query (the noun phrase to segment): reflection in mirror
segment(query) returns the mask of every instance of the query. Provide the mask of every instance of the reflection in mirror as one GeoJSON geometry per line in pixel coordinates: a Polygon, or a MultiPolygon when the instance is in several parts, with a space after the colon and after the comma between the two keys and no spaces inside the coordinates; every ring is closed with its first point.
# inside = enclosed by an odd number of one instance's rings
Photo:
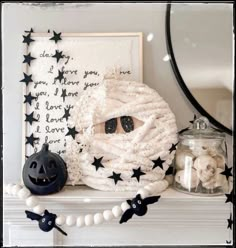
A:
{"type": "Polygon", "coordinates": [[[217,121],[232,131],[232,121],[233,71],[233,6],[226,4],[172,4],[170,15],[170,27],[172,46],[176,62],[180,73],[186,86],[193,96],[206,112],[217,121]]]}

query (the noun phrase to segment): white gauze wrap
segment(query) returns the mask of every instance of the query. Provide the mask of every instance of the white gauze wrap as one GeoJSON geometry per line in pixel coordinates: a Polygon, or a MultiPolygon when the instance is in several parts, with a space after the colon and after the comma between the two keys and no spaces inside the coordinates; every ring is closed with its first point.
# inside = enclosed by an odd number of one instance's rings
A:
{"type": "Polygon", "coordinates": [[[68,139],[66,155],[65,159],[67,164],[69,176],[72,184],[76,184],[80,179],[87,185],[95,189],[113,191],[134,191],[152,182],[164,180],[165,172],[173,160],[175,151],[171,152],[169,150],[173,144],[177,144],[177,130],[175,118],[167,103],[161,98],[157,92],[146,85],[142,83],[131,81],[123,81],[112,79],[104,80],[99,87],[89,89],[81,96],[71,112],[71,117],[69,122],[69,126],[75,127],[78,132],[75,139],[68,139]],[[110,134],[94,132],[94,125],[105,122],[110,119],[122,117],[120,116],[131,116],[143,122],[141,126],[128,133],[116,133],[110,134]],[[145,175],[140,176],[140,182],[133,176],[133,169],[138,169],[140,166],[145,175]],[[97,170],[93,164],[95,156],[97,158],[103,157],[101,162],[104,167],[97,170]],[[159,167],[153,168],[154,163],[151,161],[160,158],[165,161],[163,164],[163,170],[159,167]],[[113,179],[107,177],[112,176],[113,172],[120,173],[123,181],[118,181],[116,185],[113,179]]]}

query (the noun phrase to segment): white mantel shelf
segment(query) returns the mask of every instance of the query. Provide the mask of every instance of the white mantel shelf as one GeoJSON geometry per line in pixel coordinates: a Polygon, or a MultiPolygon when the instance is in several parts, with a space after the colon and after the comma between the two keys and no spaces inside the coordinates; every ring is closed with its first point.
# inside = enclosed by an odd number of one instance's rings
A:
{"type": "MultiPolygon", "coordinates": [[[[216,196],[208,197],[194,196],[178,192],[171,188],[162,193],[158,203],[149,206],[149,211],[145,216],[141,217],[134,216],[128,223],[118,224],[119,220],[115,219],[110,222],[97,226],[80,228],[76,227],[62,227],[68,233],[68,237],[61,235],[57,230],[46,233],[39,230],[37,222],[26,219],[24,211],[27,209],[24,202],[15,197],[4,195],[4,246],[50,246],[54,245],[77,246],[102,246],[157,245],[185,245],[190,244],[207,245],[205,244],[226,245],[226,240],[230,240],[232,235],[227,228],[227,221],[230,211],[230,204],[225,204],[225,196],[216,196]]],[[[58,214],[67,214],[76,215],[100,212],[107,209],[111,209],[115,205],[119,205],[122,201],[134,197],[135,192],[104,192],[91,189],[85,186],[76,186],[78,187],[67,186],[60,193],[44,196],[40,196],[40,202],[47,207],[49,211],[58,214]]]]}

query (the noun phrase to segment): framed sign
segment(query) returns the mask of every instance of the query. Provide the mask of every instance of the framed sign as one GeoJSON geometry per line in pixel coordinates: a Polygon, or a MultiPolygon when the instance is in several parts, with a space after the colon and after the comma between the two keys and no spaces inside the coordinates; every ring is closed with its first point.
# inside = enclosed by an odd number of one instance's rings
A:
{"type": "Polygon", "coordinates": [[[42,144],[46,142],[50,145],[50,149],[63,157],[66,145],[66,137],[69,131],[67,126],[67,122],[72,108],[82,93],[92,87],[97,87],[102,81],[107,72],[115,68],[119,68],[120,77],[127,80],[142,81],[143,73],[143,62],[142,33],[63,33],[58,37],[54,31],[54,36],[50,33],[31,33],[30,38],[30,45],[26,46],[24,57],[24,70],[22,82],[24,82],[23,97],[23,138],[23,165],[26,158],[41,149],[42,144]]]}

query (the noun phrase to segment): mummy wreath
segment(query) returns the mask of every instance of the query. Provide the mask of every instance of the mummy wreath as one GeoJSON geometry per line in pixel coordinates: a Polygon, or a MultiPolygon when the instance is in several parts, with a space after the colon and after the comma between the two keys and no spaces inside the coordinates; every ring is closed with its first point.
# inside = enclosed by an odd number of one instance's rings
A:
{"type": "Polygon", "coordinates": [[[68,175],[73,185],[80,181],[93,188],[108,191],[134,191],[141,187],[150,183],[163,181],[165,177],[165,173],[168,169],[174,157],[177,140],[177,130],[175,118],[167,103],[161,98],[157,92],[146,85],[142,83],[130,81],[122,81],[114,79],[106,79],[99,87],[88,90],[81,96],[71,113],[71,118],[69,122],[70,129],[74,128],[75,133],[74,137],[68,139],[67,150],[65,158],[68,170],[68,175]]]}

